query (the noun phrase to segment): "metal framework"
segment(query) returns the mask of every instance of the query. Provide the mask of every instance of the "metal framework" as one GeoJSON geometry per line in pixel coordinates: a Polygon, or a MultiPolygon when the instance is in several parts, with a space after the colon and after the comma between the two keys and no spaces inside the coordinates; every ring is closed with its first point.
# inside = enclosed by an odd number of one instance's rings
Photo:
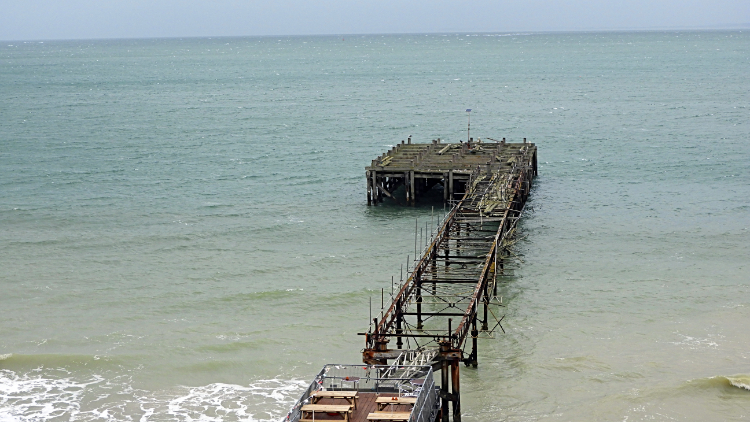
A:
{"type": "MultiPolygon", "coordinates": [[[[497,277],[503,273],[505,263],[511,256],[510,247],[537,169],[536,145],[527,143],[522,144],[495,144],[498,152],[504,147],[505,155],[500,166],[495,162],[477,166],[472,170],[464,185],[465,193],[451,208],[411,269],[407,269],[408,277],[394,294],[392,302],[379,320],[375,318],[369,332],[361,334],[366,336],[366,346],[363,352],[363,362],[375,365],[385,365],[406,350],[420,351],[435,350],[430,365],[441,370],[442,421],[448,422],[450,401],[454,421],[461,421],[459,370],[459,362],[476,367],[479,332],[491,333],[500,326],[502,317],[498,318],[492,307],[500,302],[497,298],[497,277]]],[[[375,185],[368,178],[368,187],[375,185]]]]}
{"type": "MultiPolygon", "coordinates": [[[[389,366],[371,365],[366,366],[354,365],[329,364],[324,366],[291,409],[284,420],[286,422],[296,422],[303,421],[302,416],[303,406],[311,402],[313,394],[318,391],[333,391],[354,390],[361,396],[368,394],[403,394],[406,390],[412,397],[416,397],[408,422],[433,422],[440,410],[437,406],[439,401],[433,377],[433,368],[429,365],[413,365],[405,364],[404,355],[397,362],[389,366]]],[[[355,420],[362,420],[363,415],[359,415],[355,420]]]]}

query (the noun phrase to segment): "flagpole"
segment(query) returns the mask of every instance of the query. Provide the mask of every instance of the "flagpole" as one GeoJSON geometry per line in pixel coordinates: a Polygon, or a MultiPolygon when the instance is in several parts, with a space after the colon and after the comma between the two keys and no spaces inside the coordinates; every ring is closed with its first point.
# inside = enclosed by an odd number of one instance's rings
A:
{"type": "Polygon", "coordinates": [[[467,136],[467,142],[469,142],[471,138],[470,137],[470,112],[473,110],[471,109],[466,109],[466,110],[468,117],[467,136]]]}

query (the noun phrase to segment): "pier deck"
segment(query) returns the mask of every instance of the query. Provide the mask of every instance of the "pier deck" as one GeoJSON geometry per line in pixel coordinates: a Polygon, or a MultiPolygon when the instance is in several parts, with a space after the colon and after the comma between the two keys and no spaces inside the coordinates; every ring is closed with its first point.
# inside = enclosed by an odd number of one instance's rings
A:
{"type": "MultiPolygon", "coordinates": [[[[396,405],[388,404],[384,410],[379,409],[377,402],[379,398],[399,397],[397,393],[387,394],[379,394],[372,392],[360,392],[357,402],[357,407],[353,409],[349,417],[349,422],[367,422],[369,414],[377,412],[410,412],[412,407],[407,405],[396,405]]],[[[339,415],[333,415],[324,414],[320,415],[316,415],[315,420],[343,420],[339,415]]],[[[318,403],[329,405],[336,405],[342,402],[334,399],[323,399],[318,403]]]]}
{"type": "Polygon", "coordinates": [[[438,390],[435,386],[432,367],[428,365],[404,365],[402,360],[390,366],[366,365],[341,365],[333,364],[325,365],[292,408],[284,420],[288,422],[304,422],[310,420],[347,420],[353,422],[362,422],[382,420],[420,422],[434,422],[439,412],[438,390]],[[337,396],[337,392],[351,397],[351,392],[356,394],[356,403],[337,396]],[[328,413],[328,409],[336,410],[328,413]]]}
{"type": "Polygon", "coordinates": [[[506,143],[504,139],[498,142],[483,142],[479,140],[456,144],[444,143],[437,139],[428,144],[412,144],[410,137],[408,141],[398,144],[372,162],[366,169],[368,204],[377,204],[387,197],[399,203],[395,190],[403,187],[403,200],[412,205],[420,195],[437,185],[443,185],[444,201],[451,201],[466,192],[466,183],[479,168],[486,173],[509,173],[518,162],[521,149],[527,148],[533,172],[537,172],[536,147],[532,144],[527,144],[525,138],[523,143],[506,143]]]}

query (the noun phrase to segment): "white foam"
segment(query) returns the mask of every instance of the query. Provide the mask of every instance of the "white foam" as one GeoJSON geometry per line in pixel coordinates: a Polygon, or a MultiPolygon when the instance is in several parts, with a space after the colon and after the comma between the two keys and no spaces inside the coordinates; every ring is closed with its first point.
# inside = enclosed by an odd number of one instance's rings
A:
{"type": "Polygon", "coordinates": [[[677,342],[668,342],[668,343],[680,346],[685,346],[690,349],[708,348],[717,349],[719,346],[719,344],[712,340],[708,339],[703,339],[681,334],[682,333],[676,333],[677,335],[682,337],[682,340],[677,342]]]}
{"type": "Polygon", "coordinates": [[[107,380],[97,374],[82,380],[75,379],[74,375],[64,370],[46,370],[42,373],[35,371],[21,375],[9,370],[0,370],[0,422],[20,422],[46,420],[54,418],[81,421],[138,421],[143,422],[168,420],[209,422],[238,420],[264,422],[281,420],[308,385],[307,381],[274,379],[256,381],[246,386],[231,384],[215,383],[197,387],[180,386],[156,392],[134,389],[130,377],[122,376],[107,380]]]}
{"type": "Polygon", "coordinates": [[[746,375],[736,375],[732,376],[725,377],[734,387],[741,388],[746,390],[750,390],[750,376],[746,375]]]}
{"type": "Polygon", "coordinates": [[[46,420],[51,418],[77,414],[80,410],[80,402],[82,396],[89,386],[100,383],[104,380],[100,377],[92,377],[87,380],[77,382],[65,377],[54,379],[45,377],[39,374],[28,375],[20,375],[8,370],[0,370],[0,421],[19,421],[46,420]]]}
{"type": "Polygon", "coordinates": [[[140,418],[141,422],[152,420],[175,419],[182,421],[198,421],[205,422],[239,420],[264,422],[280,420],[294,403],[307,385],[307,381],[271,379],[257,381],[247,386],[233,384],[215,383],[199,387],[181,387],[173,391],[138,397],[144,415],[140,418]]]}

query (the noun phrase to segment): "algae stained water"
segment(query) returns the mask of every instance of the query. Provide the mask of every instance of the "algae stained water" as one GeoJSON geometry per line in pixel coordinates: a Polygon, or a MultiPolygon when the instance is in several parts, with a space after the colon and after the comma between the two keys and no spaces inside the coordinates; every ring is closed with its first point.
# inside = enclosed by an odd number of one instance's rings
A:
{"type": "Polygon", "coordinates": [[[465,421],[592,420],[736,420],[748,417],[750,270],[749,78],[750,40],[744,31],[534,34],[451,34],[367,36],[5,42],[0,45],[0,366],[0,420],[277,420],[324,363],[359,363],[370,298],[379,313],[380,295],[414,249],[413,226],[442,211],[440,200],[411,207],[366,205],[364,165],[402,139],[458,141],[466,136],[465,109],[472,108],[472,136],[532,140],[539,148],[539,171],[524,220],[514,270],[502,286],[506,333],[479,343],[479,369],[462,368],[462,406],[465,421]]]}

